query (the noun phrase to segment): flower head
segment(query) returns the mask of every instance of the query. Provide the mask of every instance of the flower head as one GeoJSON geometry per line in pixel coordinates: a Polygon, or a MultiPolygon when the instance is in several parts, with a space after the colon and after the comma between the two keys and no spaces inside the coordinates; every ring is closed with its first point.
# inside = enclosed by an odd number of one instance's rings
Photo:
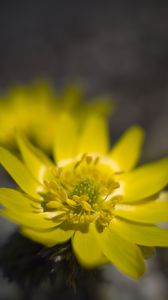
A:
{"type": "MultiPolygon", "coordinates": [[[[84,119],[88,112],[91,111],[95,108],[102,111],[109,109],[108,100],[104,106],[101,98],[98,104],[94,102],[90,105],[83,101],[84,96],[82,90],[77,86],[73,86],[73,85],[65,87],[61,92],[55,91],[54,88],[47,83],[42,81],[40,81],[28,86],[17,86],[10,89],[5,95],[1,97],[0,106],[0,144],[8,146],[12,148],[16,146],[15,139],[15,129],[21,132],[25,135],[36,145],[48,152],[51,153],[57,125],[57,120],[60,112],[66,111],[72,114],[78,114],[80,119],[84,119]],[[82,107],[82,109],[78,108],[82,107]]],[[[103,103],[105,99],[103,96],[103,103]]]]}
{"type": "Polygon", "coordinates": [[[168,201],[160,196],[160,191],[167,185],[168,177],[168,158],[133,169],[139,158],[144,138],[143,130],[137,126],[128,129],[114,147],[110,151],[106,117],[101,114],[90,114],[83,124],[83,126],[79,126],[79,122],[69,113],[64,113],[59,116],[54,149],[55,164],[49,160],[46,156],[33,146],[21,135],[17,134],[17,141],[22,155],[23,161],[18,160],[14,155],[1,147],[0,152],[0,162],[17,183],[21,190],[0,188],[0,202],[4,207],[0,213],[20,225],[21,232],[29,238],[49,247],[71,240],[73,250],[80,264],[86,267],[90,268],[111,262],[122,272],[133,278],[137,278],[142,275],[145,269],[144,258],[153,253],[155,246],[168,246],[168,230],[155,225],[158,223],[168,221],[168,201]]]}

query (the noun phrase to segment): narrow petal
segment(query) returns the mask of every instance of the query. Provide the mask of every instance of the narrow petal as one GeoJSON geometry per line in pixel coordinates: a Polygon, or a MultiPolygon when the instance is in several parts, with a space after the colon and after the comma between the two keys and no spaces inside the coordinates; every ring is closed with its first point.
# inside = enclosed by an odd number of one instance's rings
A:
{"type": "Polygon", "coordinates": [[[124,197],[123,202],[132,202],[149,197],[149,196],[153,195],[158,192],[166,186],[168,182],[168,158],[166,158],[159,161],[145,165],[136,169],[136,170],[131,172],[127,174],[119,175],[117,179],[123,183],[123,189],[124,197]]]}
{"type": "Polygon", "coordinates": [[[17,141],[21,152],[25,163],[28,169],[35,178],[36,179],[42,183],[45,178],[46,172],[47,174],[48,169],[52,168],[53,166],[52,162],[46,157],[44,153],[43,153],[38,149],[31,144],[25,137],[20,134],[17,134],[17,141]]]}
{"type": "Polygon", "coordinates": [[[88,232],[89,233],[84,233],[77,231],[74,236],[72,240],[72,243],[73,249],[79,261],[79,263],[85,267],[92,268],[107,263],[107,260],[100,249],[99,245],[96,239],[92,233],[88,232]]]}
{"type": "Polygon", "coordinates": [[[114,228],[117,233],[122,237],[126,239],[131,242],[141,245],[148,246],[154,246],[167,247],[168,245],[168,229],[160,228],[154,225],[148,225],[130,222],[115,218],[111,224],[111,228],[114,228]]]}
{"type": "Polygon", "coordinates": [[[0,215],[4,216],[5,217],[19,225],[24,226],[35,229],[43,230],[44,229],[54,228],[54,227],[58,226],[58,223],[54,222],[55,221],[45,219],[42,213],[23,213],[18,211],[8,210],[0,210],[0,215]]]}
{"type": "Polygon", "coordinates": [[[78,135],[78,127],[75,119],[70,114],[66,113],[61,115],[57,121],[57,125],[55,134],[56,138],[54,148],[54,154],[55,160],[56,162],[70,158],[74,157],[76,153],[76,146],[78,135]]]}
{"type": "Polygon", "coordinates": [[[132,221],[146,223],[155,223],[164,222],[168,221],[168,201],[164,201],[156,200],[155,201],[151,201],[144,204],[130,205],[124,204],[116,205],[115,208],[115,213],[116,215],[132,221]]]}
{"type": "Polygon", "coordinates": [[[22,162],[18,159],[12,154],[8,151],[6,149],[0,148],[0,162],[2,165],[11,176],[16,182],[22,190],[31,196],[37,199],[41,199],[41,195],[37,194],[43,191],[43,187],[34,179],[33,178],[22,162]]]}
{"type": "Polygon", "coordinates": [[[78,146],[78,154],[87,153],[99,153],[103,154],[107,153],[109,146],[109,140],[108,131],[107,127],[108,123],[105,117],[101,116],[100,116],[93,115],[89,116],[84,126],[83,132],[81,134],[78,146]]]}
{"type": "Polygon", "coordinates": [[[135,279],[139,278],[144,272],[145,270],[145,266],[143,257],[139,247],[128,241],[124,238],[121,238],[115,231],[111,226],[110,228],[106,228],[103,232],[104,233],[98,233],[95,229],[95,233],[102,251],[111,262],[122,272],[131,277],[135,279]]]}
{"type": "MultiPolygon", "coordinates": [[[[59,93],[59,100],[60,100],[59,104],[62,110],[67,111],[74,111],[74,110],[78,112],[78,109],[81,108],[81,103],[83,108],[84,102],[83,104],[84,92],[80,85],[77,86],[73,84],[71,84],[66,86],[65,86],[61,93],[60,95],[59,93]]],[[[57,104],[58,106],[58,103],[57,104]]]]}
{"type": "Polygon", "coordinates": [[[126,172],[131,170],[136,164],[139,159],[141,153],[141,149],[144,141],[144,132],[141,127],[135,126],[127,130],[120,139],[117,143],[112,149],[109,155],[110,158],[115,161],[115,162],[121,170],[126,172]]]}
{"type": "Polygon", "coordinates": [[[72,237],[73,233],[73,231],[65,231],[60,228],[56,228],[52,230],[48,231],[38,232],[40,231],[34,231],[33,229],[25,228],[27,227],[22,227],[21,229],[21,233],[31,239],[44,245],[48,247],[51,247],[58,244],[63,243],[70,239],[72,237]]]}
{"type": "Polygon", "coordinates": [[[25,194],[14,189],[6,188],[0,188],[0,204],[7,209],[15,211],[15,210],[24,213],[29,212],[33,212],[33,210],[38,209],[42,208],[41,207],[40,203],[34,199],[34,201],[32,198],[28,198],[25,194]]]}

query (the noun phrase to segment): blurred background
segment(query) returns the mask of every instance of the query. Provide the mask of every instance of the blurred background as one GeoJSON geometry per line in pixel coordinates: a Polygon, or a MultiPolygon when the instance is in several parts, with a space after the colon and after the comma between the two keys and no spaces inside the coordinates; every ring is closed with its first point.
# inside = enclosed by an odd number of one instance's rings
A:
{"type": "MultiPolygon", "coordinates": [[[[168,2],[163,0],[143,1],[134,1],[122,0],[114,1],[46,0],[12,1],[1,0],[0,5],[0,91],[3,92],[16,83],[31,83],[37,79],[46,79],[51,81],[57,89],[69,83],[76,83],[82,86],[88,96],[110,95],[116,101],[118,108],[110,122],[110,128],[113,141],[129,126],[136,123],[141,124],[146,129],[147,135],[142,161],[157,159],[168,153],[168,16],[168,2]]],[[[99,299],[108,300],[131,300],[135,299],[140,300],[166,300],[168,296],[167,282],[168,270],[165,263],[167,252],[162,250],[159,255],[150,261],[150,269],[139,282],[135,282],[123,276],[110,266],[103,271],[106,280],[98,289],[99,299]]],[[[92,293],[76,295],[66,293],[58,297],[51,288],[41,287],[30,299],[40,299],[94,299],[92,293]]],[[[0,300],[26,299],[26,293],[13,284],[9,283],[1,275],[0,284],[0,300]]],[[[0,244],[4,243],[10,233],[14,230],[13,225],[6,221],[0,221],[0,244]]],[[[1,186],[6,185],[6,178],[4,173],[1,169],[1,186]]]]}

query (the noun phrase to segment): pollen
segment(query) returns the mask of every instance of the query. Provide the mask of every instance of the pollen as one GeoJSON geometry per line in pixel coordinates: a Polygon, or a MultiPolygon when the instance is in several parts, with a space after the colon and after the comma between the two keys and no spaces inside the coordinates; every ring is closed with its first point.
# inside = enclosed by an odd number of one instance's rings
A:
{"type": "Polygon", "coordinates": [[[80,196],[85,195],[89,197],[89,201],[91,202],[95,202],[97,200],[99,193],[99,188],[98,184],[97,184],[91,179],[83,179],[85,180],[81,180],[75,187],[72,193],[72,195],[76,195],[80,197],[80,196]]]}

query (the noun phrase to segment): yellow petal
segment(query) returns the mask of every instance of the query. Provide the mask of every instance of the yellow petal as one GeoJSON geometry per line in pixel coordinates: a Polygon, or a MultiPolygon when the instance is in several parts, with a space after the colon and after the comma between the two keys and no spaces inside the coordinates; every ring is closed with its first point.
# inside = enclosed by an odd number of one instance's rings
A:
{"type": "Polygon", "coordinates": [[[1,215],[16,223],[16,224],[28,227],[35,229],[47,229],[56,227],[58,225],[58,221],[57,223],[53,221],[45,219],[43,215],[43,213],[33,213],[27,212],[29,213],[23,213],[19,211],[7,210],[0,210],[0,215],[1,215]]]}
{"type": "Polygon", "coordinates": [[[112,112],[116,109],[116,104],[111,97],[112,96],[105,95],[101,95],[93,98],[92,101],[89,101],[87,107],[87,113],[90,114],[95,114],[108,117],[109,116],[110,116],[112,112]]]}
{"type": "Polygon", "coordinates": [[[36,179],[42,183],[49,168],[52,168],[53,166],[52,162],[46,157],[44,153],[43,153],[38,149],[33,146],[25,137],[20,134],[17,134],[17,141],[21,152],[25,163],[27,167],[35,179],[36,179]]]}
{"type": "Polygon", "coordinates": [[[118,176],[118,180],[119,180],[123,181],[124,187],[124,197],[123,202],[131,202],[149,197],[149,196],[153,195],[158,192],[166,186],[168,182],[168,158],[166,158],[156,162],[145,165],[136,169],[136,170],[129,173],[118,176]]]}
{"type": "Polygon", "coordinates": [[[56,138],[54,148],[54,154],[55,160],[56,162],[70,158],[74,157],[76,153],[76,146],[78,135],[78,127],[76,122],[72,115],[66,113],[61,115],[57,121],[57,125],[55,135],[56,138]]]}
{"type": "Polygon", "coordinates": [[[115,146],[114,146],[109,154],[109,157],[117,164],[121,171],[126,171],[126,172],[132,169],[136,164],[139,159],[141,153],[141,149],[143,144],[144,138],[144,132],[141,127],[135,126],[127,130],[123,135],[115,146]]]}
{"type": "Polygon", "coordinates": [[[82,103],[82,108],[84,105],[83,100],[84,92],[81,86],[77,86],[73,84],[69,84],[71,85],[64,86],[66,87],[64,88],[59,96],[59,104],[61,109],[65,111],[71,111],[73,112],[74,110],[78,112],[78,110],[82,103]]]}
{"type": "Polygon", "coordinates": [[[43,191],[43,187],[34,179],[33,178],[22,162],[18,159],[12,154],[4,148],[0,148],[0,162],[2,165],[11,176],[16,182],[22,190],[31,196],[37,199],[41,199],[41,195],[37,194],[43,191]]]}
{"type": "Polygon", "coordinates": [[[37,209],[40,209],[41,206],[39,202],[35,201],[34,202],[32,198],[29,198],[24,194],[14,189],[6,188],[0,188],[0,204],[4,205],[2,206],[10,210],[17,211],[24,213],[28,212],[32,212],[37,209]]]}
{"type": "Polygon", "coordinates": [[[111,227],[114,228],[117,233],[122,237],[126,239],[131,242],[141,245],[148,246],[154,246],[167,247],[168,245],[168,229],[160,228],[156,226],[152,225],[143,224],[130,222],[115,218],[111,224],[111,227]]]}
{"type": "Polygon", "coordinates": [[[116,215],[132,221],[140,222],[145,223],[155,223],[164,222],[168,221],[168,201],[160,201],[154,200],[156,201],[151,201],[144,204],[130,205],[125,204],[116,205],[115,208],[115,213],[116,215]]]}
{"type": "Polygon", "coordinates": [[[73,231],[65,231],[60,228],[56,228],[52,230],[48,231],[38,232],[40,231],[35,231],[31,229],[24,227],[21,228],[21,233],[31,239],[44,245],[48,247],[51,247],[58,244],[63,243],[70,239],[72,237],[73,233],[73,231]]]}
{"type": "Polygon", "coordinates": [[[80,264],[84,266],[84,267],[91,268],[107,263],[107,260],[100,249],[99,245],[93,234],[89,232],[87,233],[83,233],[79,231],[77,231],[74,235],[72,242],[73,249],[77,258],[78,259],[80,264]]]}
{"type": "Polygon", "coordinates": [[[139,248],[139,247],[128,241],[124,238],[122,238],[114,231],[112,227],[108,228],[106,228],[102,233],[98,233],[95,229],[95,233],[102,251],[106,256],[120,271],[129,276],[135,279],[139,278],[144,272],[145,270],[144,260],[141,252],[139,248]]]}
{"type": "Polygon", "coordinates": [[[87,119],[85,125],[84,123],[84,127],[83,131],[80,136],[78,147],[78,154],[87,153],[99,153],[103,154],[107,153],[109,145],[109,141],[108,130],[107,126],[108,126],[106,118],[102,116],[90,115],[87,119]]]}

